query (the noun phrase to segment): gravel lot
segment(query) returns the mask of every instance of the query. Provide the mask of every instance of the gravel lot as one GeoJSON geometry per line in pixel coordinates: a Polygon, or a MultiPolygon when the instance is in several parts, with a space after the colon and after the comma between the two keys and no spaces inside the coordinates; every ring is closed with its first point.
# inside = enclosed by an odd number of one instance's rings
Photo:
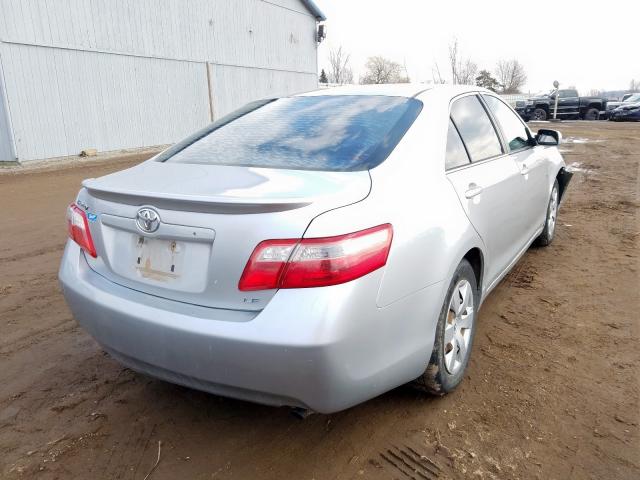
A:
{"type": "Polygon", "coordinates": [[[610,122],[565,122],[558,125],[568,142],[561,147],[576,173],[560,215],[557,236],[550,249],[531,249],[483,305],[468,377],[457,391],[443,398],[429,398],[402,387],[350,410],[331,415],[313,415],[302,422],[288,411],[217,397],[147,378],[118,365],[74,322],[62,298],[56,276],[66,234],[65,207],[74,197],[83,178],[99,176],[140,161],[144,156],[111,157],[106,161],[73,163],[61,168],[0,169],[0,334],[0,479],[47,478],[144,479],[161,455],[150,479],[303,479],[368,478],[431,479],[435,478],[522,479],[640,479],[640,355],[639,202],[640,124],[614,124],[610,122]]]}

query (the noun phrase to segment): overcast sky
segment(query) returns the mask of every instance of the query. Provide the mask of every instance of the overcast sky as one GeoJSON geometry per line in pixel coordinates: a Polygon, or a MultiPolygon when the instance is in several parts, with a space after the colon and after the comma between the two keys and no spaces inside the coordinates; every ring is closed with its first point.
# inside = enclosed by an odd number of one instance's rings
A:
{"type": "Polygon", "coordinates": [[[640,80],[640,0],[617,0],[597,1],[560,0],[552,2],[492,0],[482,1],[452,0],[315,0],[327,17],[327,39],[319,46],[319,69],[326,68],[329,49],[341,45],[350,55],[356,82],[363,70],[367,56],[381,55],[405,64],[412,81],[428,81],[432,79],[432,65],[437,61],[443,74],[447,71],[447,47],[452,38],[457,37],[462,54],[471,58],[479,67],[493,71],[498,60],[516,58],[524,64],[528,79],[525,91],[535,92],[552,88],[553,80],[557,79],[565,86],[574,85],[585,95],[592,89],[616,90],[628,88],[631,79],[640,80]],[[555,29],[554,17],[559,18],[555,29]]]}

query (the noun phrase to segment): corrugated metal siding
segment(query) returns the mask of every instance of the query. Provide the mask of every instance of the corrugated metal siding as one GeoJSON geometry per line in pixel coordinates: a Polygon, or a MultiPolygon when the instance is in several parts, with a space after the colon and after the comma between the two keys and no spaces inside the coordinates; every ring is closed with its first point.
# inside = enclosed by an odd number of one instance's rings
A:
{"type": "Polygon", "coordinates": [[[0,0],[0,54],[4,60],[6,85],[18,155],[21,160],[77,154],[83,148],[106,150],[171,143],[210,121],[207,65],[209,61],[215,118],[249,101],[267,96],[284,95],[317,88],[316,63],[315,20],[299,0],[97,0],[0,0]]]}
{"type": "Polygon", "coordinates": [[[165,60],[8,44],[1,44],[5,69],[12,73],[6,76],[9,103],[12,107],[12,118],[16,148],[21,159],[33,159],[78,154],[83,148],[96,148],[103,151],[171,143],[206,124],[209,120],[209,112],[206,67],[200,63],[165,60]]]}
{"type": "Polygon", "coordinates": [[[2,64],[2,58],[0,55],[0,161],[10,161],[15,160],[15,157],[12,146],[11,131],[11,127],[9,115],[7,108],[6,92],[3,79],[4,79],[2,64]]]}
{"type": "Polygon", "coordinates": [[[244,105],[250,101],[261,98],[285,96],[293,92],[309,91],[317,88],[317,78],[315,73],[310,74],[300,73],[215,65],[212,69],[212,87],[214,94],[214,112],[216,118],[231,112],[240,105],[244,105]]]}

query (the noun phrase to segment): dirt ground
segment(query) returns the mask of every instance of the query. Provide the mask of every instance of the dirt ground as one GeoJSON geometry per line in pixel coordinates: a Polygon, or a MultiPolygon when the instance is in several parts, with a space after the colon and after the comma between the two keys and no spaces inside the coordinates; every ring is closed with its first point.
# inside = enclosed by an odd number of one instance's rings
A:
{"type": "Polygon", "coordinates": [[[564,122],[558,126],[568,141],[561,149],[576,172],[560,215],[556,239],[550,248],[531,249],[483,305],[468,376],[456,392],[442,398],[430,398],[403,387],[338,414],[297,419],[285,408],[278,409],[218,397],[144,377],[118,365],[76,324],[65,305],[57,281],[57,270],[66,236],[65,207],[74,197],[83,178],[99,176],[140,161],[143,157],[110,158],[107,162],[78,163],[62,168],[0,169],[0,479],[144,479],[160,457],[149,479],[388,479],[476,478],[481,479],[640,479],[640,355],[639,204],[640,124],[614,124],[610,122],[564,122]]]}

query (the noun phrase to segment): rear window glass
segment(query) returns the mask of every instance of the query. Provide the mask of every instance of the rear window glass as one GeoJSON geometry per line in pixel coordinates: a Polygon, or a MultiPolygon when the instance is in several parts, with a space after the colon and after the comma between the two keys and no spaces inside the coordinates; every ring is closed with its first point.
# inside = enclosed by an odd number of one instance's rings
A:
{"type": "Polygon", "coordinates": [[[371,169],[384,161],[410,127],[422,108],[422,103],[415,99],[403,97],[375,96],[310,96],[306,97],[291,97],[250,104],[242,109],[223,118],[166,151],[158,160],[167,162],[292,169],[334,171],[355,171],[371,169]]]}

